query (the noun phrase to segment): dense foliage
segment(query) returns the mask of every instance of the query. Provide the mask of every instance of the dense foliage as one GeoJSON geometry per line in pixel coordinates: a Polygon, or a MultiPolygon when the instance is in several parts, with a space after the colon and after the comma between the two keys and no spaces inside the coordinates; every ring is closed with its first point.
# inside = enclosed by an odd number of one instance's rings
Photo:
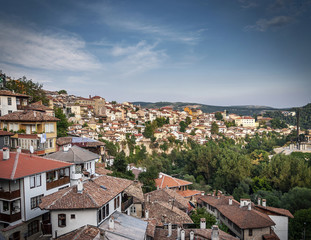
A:
{"type": "Polygon", "coordinates": [[[24,76],[25,77],[15,80],[11,80],[6,82],[6,88],[17,93],[25,94],[30,96],[30,103],[41,101],[44,105],[48,105],[48,101],[49,102],[43,89],[43,85],[38,83],[33,82],[33,81],[28,79],[24,76]]]}
{"type": "Polygon", "coordinates": [[[57,137],[63,137],[67,136],[67,132],[69,125],[68,121],[65,114],[63,112],[61,108],[54,108],[55,116],[56,118],[60,119],[57,123],[57,137]]]}

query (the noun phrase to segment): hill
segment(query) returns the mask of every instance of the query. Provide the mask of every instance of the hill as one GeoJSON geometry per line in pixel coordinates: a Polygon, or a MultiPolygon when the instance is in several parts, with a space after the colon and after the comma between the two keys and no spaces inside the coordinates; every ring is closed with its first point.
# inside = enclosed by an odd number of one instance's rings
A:
{"type": "Polygon", "coordinates": [[[205,113],[210,113],[219,111],[223,111],[225,110],[230,113],[234,113],[238,115],[248,115],[252,116],[255,115],[260,114],[266,111],[275,111],[286,110],[284,109],[278,109],[270,107],[264,106],[249,105],[241,106],[220,106],[208,105],[196,103],[174,102],[154,102],[156,103],[148,102],[133,102],[133,104],[143,106],[141,107],[148,108],[159,108],[167,106],[171,106],[175,110],[179,110],[179,111],[183,110],[186,106],[200,109],[205,113]]]}

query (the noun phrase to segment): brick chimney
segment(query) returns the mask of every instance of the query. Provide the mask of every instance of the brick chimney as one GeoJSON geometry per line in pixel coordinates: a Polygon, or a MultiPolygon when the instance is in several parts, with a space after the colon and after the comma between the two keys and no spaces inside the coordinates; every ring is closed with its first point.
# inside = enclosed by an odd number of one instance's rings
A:
{"type": "Polygon", "coordinates": [[[213,225],[212,228],[211,240],[219,240],[219,230],[217,225],[213,225]]]}
{"type": "Polygon", "coordinates": [[[3,161],[5,161],[9,159],[10,157],[10,151],[8,147],[4,147],[3,150],[3,161]]]}
{"type": "Polygon", "coordinates": [[[201,218],[200,221],[200,229],[206,229],[206,219],[205,218],[201,218]]]}

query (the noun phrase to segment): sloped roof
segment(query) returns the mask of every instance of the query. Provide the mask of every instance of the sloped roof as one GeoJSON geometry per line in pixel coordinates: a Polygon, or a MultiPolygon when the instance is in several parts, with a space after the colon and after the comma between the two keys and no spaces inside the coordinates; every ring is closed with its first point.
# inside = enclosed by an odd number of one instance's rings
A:
{"type": "Polygon", "coordinates": [[[83,189],[82,193],[77,193],[77,186],[73,186],[68,188],[63,189],[50,195],[43,197],[40,206],[41,209],[51,210],[64,209],[62,210],[70,209],[93,208],[98,208],[105,204],[116,196],[129,186],[132,182],[132,181],[125,179],[108,176],[102,176],[83,182],[83,189]]]}
{"type": "Polygon", "coordinates": [[[166,174],[162,173],[159,174],[163,176],[161,178],[155,179],[156,186],[160,188],[171,187],[175,187],[184,186],[192,184],[192,182],[187,181],[175,178],[166,174]]]}
{"type": "MultiPolygon", "coordinates": [[[[211,240],[212,229],[185,229],[184,228],[185,232],[186,239],[189,239],[190,233],[192,230],[194,233],[195,239],[206,240],[211,240]]],[[[168,229],[158,228],[156,228],[154,236],[154,240],[160,240],[164,239],[169,240],[176,240],[177,238],[177,229],[172,229],[172,235],[170,236],[168,236],[168,229]]],[[[220,230],[219,231],[219,239],[224,240],[235,240],[238,239],[229,234],[220,230]]]]}
{"type": "Polygon", "coordinates": [[[164,202],[145,202],[145,207],[149,212],[149,219],[155,219],[156,221],[156,225],[159,226],[163,226],[164,223],[180,224],[193,223],[191,219],[188,215],[188,214],[176,207],[171,204],[164,202]]]}
{"type": "Polygon", "coordinates": [[[275,224],[270,218],[269,216],[254,209],[248,210],[248,206],[241,207],[234,205],[222,205],[217,207],[218,210],[225,216],[233,222],[242,229],[257,228],[261,228],[274,226],[275,224]]]}
{"type": "MultiPolygon", "coordinates": [[[[85,240],[93,240],[98,238],[96,238],[99,234],[100,236],[100,229],[94,226],[88,225],[86,225],[68,233],[57,238],[57,240],[70,240],[74,239],[85,240]]],[[[104,239],[104,237],[102,237],[98,239],[104,239]]]]}
{"type": "Polygon", "coordinates": [[[101,229],[105,230],[105,237],[107,237],[107,239],[120,240],[128,239],[143,240],[145,239],[146,232],[148,223],[141,219],[137,218],[115,211],[110,218],[106,219],[99,227],[101,229]],[[109,229],[109,220],[112,216],[113,217],[115,222],[114,227],[114,229],[109,229]]]}
{"type": "Polygon", "coordinates": [[[196,195],[201,195],[202,191],[194,190],[186,189],[188,190],[181,191],[177,191],[178,194],[185,198],[190,197],[196,195]]]}
{"type": "Polygon", "coordinates": [[[184,210],[188,208],[188,200],[187,200],[176,192],[176,191],[170,189],[164,188],[165,189],[160,189],[144,194],[145,201],[147,201],[147,196],[150,196],[150,202],[161,201],[168,202],[173,200],[174,198],[174,206],[178,207],[180,209],[184,210]]]}
{"type": "Polygon", "coordinates": [[[43,112],[30,110],[26,110],[22,112],[17,112],[17,111],[0,117],[0,120],[11,121],[21,122],[22,121],[39,122],[46,121],[53,122],[61,120],[55,117],[51,116],[50,116],[43,112]]]}
{"type": "Polygon", "coordinates": [[[27,109],[31,110],[44,111],[42,112],[48,111],[52,111],[54,110],[42,104],[42,101],[39,101],[28,105],[26,108],[27,109]]]}
{"type": "Polygon", "coordinates": [[[14,133],[6,131],[0,130],[0,136],[10,136],[14,135],[14,133]]]}
{"type": "Polygon", "coordinates": [[[30,96],[23,94],[18,93],[14,93],[8,90],[0,90],[0,96],[11,96],[20,97],[29,98],[30,96]]]}
{"type": "Polygon", "coordinates": [[[10,158],[7,160],[3,160],[3,151],[0,151],[0,178],[5,179],[17,179],[21,178],[35,174],[49,171],[66,167],[67,167],[73,164],[60,161],[49,159],[35,155],[26,154],[22,153],[10,152],[10,158]]]}
{"type": "Polygon", "coordinates": [[[59,151],[51,154],[47,156],[47,158],[54,159],[67,162],[74,163],[82,163],[87,162],[93,160],[99,159],[99,155],[89,151],[88,150],[74,145],[70,148],[69,148],[67,152],[66,152],[62,150],[59,151]]]}
{"type": "Polygon", "coordinates": [[[295,218],[294,217],[289,210],[285,209],[272,207],[268,206],[264,207],[265,206],[256,205],[256,209],[260,210],[258,211],[270,212],[275,213],[277,215],[281,215],[286,216],[291,218],[295,218]]]}
{"type": "Polygon", "coordinates": [[[127,194],[134,197],[134,203],[143,203],[144,201],[144,195],[141,187],[142,185],[141,183],[133,181],[135,182],[132,184],[127,188],[123,191],[127,194]]]}

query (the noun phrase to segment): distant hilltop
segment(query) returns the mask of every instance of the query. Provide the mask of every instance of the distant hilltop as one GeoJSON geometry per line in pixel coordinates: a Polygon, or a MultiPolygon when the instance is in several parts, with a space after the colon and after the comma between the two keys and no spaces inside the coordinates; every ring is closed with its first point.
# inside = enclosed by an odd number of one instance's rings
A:
{"type": "Polygon", "coordinates": [[[148,102],[133,102],[134,105],[140,105],[141,107],[148,108],[174,107],[172,109],[182,111],[185,107],[192,108],[201,109],[204,113],[208,113],[220,111],[224,111],[225,110],[230,113],[234,113],[238,115],[247,115],[262,114],[263,112],[270,111],[279,111],[288,110],[291,108],[279,109],[266,106],[249,105],[239,106],[218,106],[201,104],[197,103],[177,102],[154,102],[156,103],[148,102]]]}

